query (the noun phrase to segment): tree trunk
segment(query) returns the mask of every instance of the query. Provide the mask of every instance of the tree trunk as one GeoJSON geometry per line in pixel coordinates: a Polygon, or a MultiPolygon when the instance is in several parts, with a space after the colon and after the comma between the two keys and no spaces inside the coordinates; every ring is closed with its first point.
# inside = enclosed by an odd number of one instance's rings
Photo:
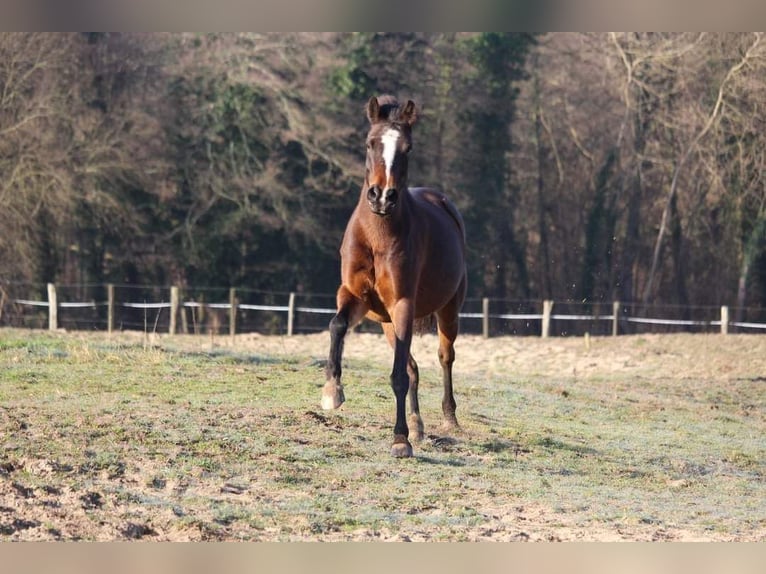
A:
{"type": "Polygon", "coordinates": [[[610,213],[611,207],[607,197],[607,189],[610,183],[610,176],[616,161],[616,150],[612,149],[608,154],[596,178],[594,198],[588,216],[585,231],[585,243],[583,264],[580,287],[580,298],[585,301],[592,302],[597,291],[597,283],[600,273],[608,273],[608,268],[603,267],[609,261],[608,250],[612,235],[610,231],[612,217],[610,213]]]}
{"type": "Polygon", "coordinates": [[[747,301],[747,284],[753,263],[762,252],[763,244],[766,237],[766,221],[761,213],[759,216],[748,237],[743,250],[742,263],[738,280],[737,299],[737,306],[735,314],[735,321],[740,322],[743,318],[743,311],[747,301]]]}
{"type": "MultiPolygon", "coordinates": [[[[635,267],[640,246],[640,225],[641,205],[643,193],[643,185],[639,166],[637,165],[635,174],[631,183],[627,208],[627,219],[622,256],[617,273],[616,288],[618,300],[630,304],[634,303],[636,290],[635,281],[635,267]]],[[[621,332],[626,333],[633,332],[633,325],[626,320],[622,320],[620,326],[621,332]]],[[[637,164],[642,160],[638,159],[637,164]]]]}
{"type": "Polygon", "coordinates": [[[547,223],[546,218],[546,204],[545,200],[543,168],[545,161],[545,150],[542,144],[543,123],[541,102],[539,88],[539,76],[535,73],[535,140],[537,155],[537,197],[538,219],[538,231],[540,239],[539,250],[539,260],[541,264],[541,286],[543,299],[552,299],[552,284],[547,223]]]}
{"type": "Polygon", "coordinates": [[[676,292],[676,303],[681,306],[682,320],[691,320],[688,292],[686,285],[686,270],[685,259],[683,253],[683,233],[680,216],[677,204],[677,196],[675,196],[671,202],[671,215],[672,219],[671,242],[671,248],[673,260],[675,290],[676,292]]]}

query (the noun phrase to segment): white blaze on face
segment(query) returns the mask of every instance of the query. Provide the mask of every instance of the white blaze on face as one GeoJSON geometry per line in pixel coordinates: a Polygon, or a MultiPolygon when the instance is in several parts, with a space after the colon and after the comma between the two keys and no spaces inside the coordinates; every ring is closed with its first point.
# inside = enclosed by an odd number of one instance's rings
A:
{"type": "Polygon", "coordinates": [[[397,129],[390,128],[381,137],[381,141],[383,145],[383,157],[386,168],[386,176],[387,180],[390,179],[393,164],[397,147],[397,143],[401,133],[397,129]]]}

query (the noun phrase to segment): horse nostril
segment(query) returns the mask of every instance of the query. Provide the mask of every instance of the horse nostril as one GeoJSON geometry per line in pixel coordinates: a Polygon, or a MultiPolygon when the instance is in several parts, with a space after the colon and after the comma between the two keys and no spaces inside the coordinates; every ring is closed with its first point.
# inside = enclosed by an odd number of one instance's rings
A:
{"type": "Polygon", "coordinates": [[[390,188],[385,191],[385,198],[386,202],[392,203],[396,202],[397,198],[397,190],[394,188],[390,188]]]}
{"type": "Polygon", "coordinates": [[[376,186],[371,186],[367,191],[367,197],[368,201],[377,201],[380,195],[380,188],[376,186]]]}

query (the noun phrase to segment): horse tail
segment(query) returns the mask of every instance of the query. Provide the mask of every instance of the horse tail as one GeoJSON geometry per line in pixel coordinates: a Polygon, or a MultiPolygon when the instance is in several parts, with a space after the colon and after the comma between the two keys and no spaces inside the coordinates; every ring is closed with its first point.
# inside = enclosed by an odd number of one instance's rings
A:
{"type": "Polygon", "coordinates": [[[413,334],[417,335],[421,335],[426,334],[432,332],[436,324],[435,316],[432,312],[432,314],[422,317],[414,319],[413,324],[413,334]]]}

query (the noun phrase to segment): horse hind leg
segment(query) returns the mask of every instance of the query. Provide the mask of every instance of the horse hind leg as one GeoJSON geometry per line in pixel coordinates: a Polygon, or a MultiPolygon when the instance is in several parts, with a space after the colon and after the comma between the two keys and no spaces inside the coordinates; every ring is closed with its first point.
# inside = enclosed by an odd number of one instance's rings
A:
{"type": "Polygon", "coordinates": [[[455,358],[454,347],[454,343],[455,337],[449,332],[445,332],[439,329],[439,345],[438,356],[440,364],[442,368],[442,373],[444,392],[442,402],[442,407],[444,419],[444,425],[445,430],[450,430],[459,427],[456,416],[456,402],[454,398],[452,376],[452,367],[455,358]]]}
{"type": "Polygon", "coordinates": [[[462,301],[462,297],[456,296],[448,305],[437,313],[437,328],[439,340],[438,358],[442,369],[444,393],[442,403],[445,430],[452,430],[459,427],[456,415],[456,403],[453,390],[452,368],[455,358],[454,343],[457,337],[459,321],[458,314],[462,301]]]}
{"type": "MultiPolygon", "coordinates": [[[[424,425],[420,414],[418,397],[419,375],[418,365],[410,352],[407,364],[407,369],[409,380],[408,399],[409,397],[410,413],[408,418],[409,424],[409,433],[408,438],[412,441],[421,442],[425,436],[424,429],[424,425]]],[[[395,334],[393,326],[390,322],[382,324],[384,333],[391,347],[395,349],[395,334]]]]}
{"type": "Polygon", "coordinates": [[[365,304],[348,291],[345,287],[341,286],[337,295],[337,305],[338,311],[331,320],[329,326],[331,340],[328,360],[325,367],[326,381],[322,391],[321,404],[323,409],[330,410],[339,408],[345,400],[341,379],[342,373],[342,357],[345,337],[348,330],[361,320],[367,310],[365,304]]]}
{"type": "Polygon", "coordinates": [[[409,423],[410,424],[409,435],[410,440],[421,442],[425,436],[423,421],[420,414],[418,396],[419,375],[417,363],[410,353],[408,363],[409,387],[408,393],[410,406],[409,423]]]}

